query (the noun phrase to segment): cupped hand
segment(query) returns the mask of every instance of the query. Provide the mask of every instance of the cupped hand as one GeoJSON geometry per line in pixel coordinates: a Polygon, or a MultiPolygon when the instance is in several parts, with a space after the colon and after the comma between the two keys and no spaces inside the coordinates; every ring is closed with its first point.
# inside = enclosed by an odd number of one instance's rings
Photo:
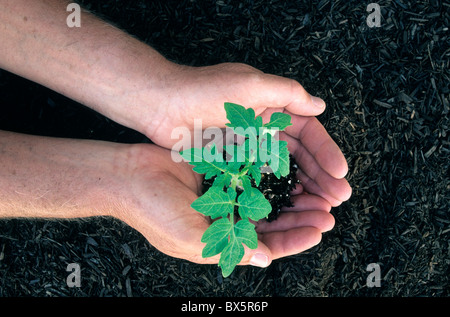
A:
{"type": "Polygon", "coordinates": [[[292,126],[287,127],[285,132],[281,133],[280,138],[288,142],[288,147],[290,152],[295,158],[299,166],[297,177],[301,182],[303,189],[308,193],[317,195],[325,199],[334,207],[339,205],[350,198],[352,190],[346,179],[344,178],[348,171],[348,166],[346,160],[338,146],[331,138],[321,123],[314,117],[304,117],[291,114],[292,120],[292,126]]]}
{"type": "Polygon", "coordinates": [[[295,80],[264,73],[248,65],[235,63],[226,63],[217,65],[204,67],[195,67],[179,66],[171,75],[167,85],[164,89],[166,97],[158,108],[152,128],[147,133],[155,143],[169,149],[179,140],[171,138],[172,130],[178,127],[186,127],[193,132],[195,120],[201,120],[203,130],[209,127],[224,127],[227,120],[223,102],[231,102],[254,108],[256,115],[262,115],[264,122],[269,122],[272,112],[285,112],[291,115],[293,125],[287,128],[285,138],[288,142],[290,150],[296,157],[301,169],[298,176],[307,192],[315,194],[325,199],[333,206],[337,206],[350,197],[352,190],[344,178],[348,170],[347,163],[341,151],[318,120],[314,116],[321,114],[325,109],[324,100],[312,96],[295,80]]]}
{"type": "MultiPolygon", "coordinates": [[[[126,189],[127,205],[117,217],[143,234],[150,243],[162,252],[170,256],[202,264],[214,264],[219,262],[219,255],[209,258],[202,258],[201,254],[204,245],[201,241],[201,237],[212,221],[190,207],[191,203],[201,194],[201,186],[202,176],[192,171],[191,166],[183,162],[177,163],[172,160],[171,151],[152,145],[134,145],[133,154],[129,157],[130,166],[125,169],[129,171],[122,187],[126,189]]],[[[273,259],[299,253],[312,247],[320,242],[322,233],[331,229],[334,224],[334,219],[329,212],[331,206],[325,199],[313,194],[306,194],[300,187],[293,198],[296,206],[285,210],[277,221],[269,223],[262,221],[258,222],[257,229],[259,236],[258,248],[252,251],[245,246],[245,255],[240,264],[245,265],[249,264],[264,267],[270,264],[273,259]]]]}
{"type": "Polygon", "coordinates": [[[256,115],[260,115],[266,120],[270,120],[270,114],[274,111],[289,111],[295,115],[312,116],[318,115],[324,111],[325,105],[324,100],[312,96],[295,80],[264,73],[257,69],[245,64],[235,63],[225,63],[216,65],[203,67],[191,67],[179,65],[166,76],[165,83],[161,89],[162,98],[159,102],[157,110],[152,116],[152,123],[147,125],[146,135],[159,145],[170,149],[177,141],[170,138],[174,127],[187,127],[192,130],[194,129],[194,120],[201,120],[203,128],[213,127],[224,128],[227,121],[224,106],[224,102],[232,102],[255,110],[256,115]]]}

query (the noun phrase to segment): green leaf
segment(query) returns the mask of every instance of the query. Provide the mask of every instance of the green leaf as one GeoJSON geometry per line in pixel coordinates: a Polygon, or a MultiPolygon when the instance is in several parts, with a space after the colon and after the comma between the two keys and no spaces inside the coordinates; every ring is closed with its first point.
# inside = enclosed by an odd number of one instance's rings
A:
{"type": "Polygon", "coordinates": [[[259,220],[266,217],[271,212],[272,208],[269,202],[259,190],[255,188],[252,188],[243,192],[238,198],[238,211],[242,219],[246,219],[249,218],[255,221],[259,220]]]}
{"type": "Polygon", "coordinates": [[[245,129],[249,127],[255,127],[255,111],[251,108],[247,109],[243,106],[232,103],[226,102],[224,106],[229,123],[225,125],[232,127],[241,127],[245,129]]]}
{"type": "Polygon", "coordinates": [[[241,220],[236,223],[234,230],[235,230],[235,234],[238,240],[246,245],[251,249],[256,249],[258,244],[258,240],[256,231],[255,230],[255,225],[251,223],[247,220],[241,220]]]}
{"type": "Polygon", "coordinates": [[[289,152],[286,141],[279,141],[279,145],[278,156],[273,158],[269,161],[269,165],[272,169],[274,173],[277,178],[280,178],[280,176],[286,176],[289,174],[290,170],[290,163],[289,152]]]}
{"type": "Polygon", "coordinates": [[[226,218],[221,218],[213,223],[204,233],[200,241],[207,244],[202,251],[202,258],[210,257],[221,253],[228,243],[230,233],[233,228],[233,226],[230,221],[226,218]]]}
{"type": "Polygon", "coordinates": [[[227,192],[223,192],[222,188],[216,187],[210,187],[207,192],[194,201],[191,205],[191,207],[201,213],[214,219],[218,217],[225,217],[234,211],[235,200],[236,196],[236,191],[229,187],[227,192]]]}
{"type": "Polygon", "coordinates": [[[245,136],[247,140],[241,145],[228,145],[223,148],[233,158],[227,162],[223,160],[223,153],[219,153],[216,145],[199,149],[194,148],[181,152],[182,157],[194,166],[193,170],[198,173],[205,174],[206,179],[216,176],[212,187],[204,194],[192,203],[191,207],[203,214],[218,219],[204,233],[201,241],[206,244],[202,252],[202,257],[210,257],[221,253],[219,263],[224,277],[229,276],[242,259],[244,255],[244,244],[251,249],[257,248],[258,240],[254,225],[249,220],[257,221],[267,216],[273,210],[270,204],[258,189],[252,187],[251,177],[255,180],[255,184],[259,186],[261,179],[261,166],[269,166],[277,177],[289,174],[289,152],[287,148],[287,142],[275,139],[277,131],[281,131],[292,124],[290,115],[282,113],[273,113],[270,122],[264,125],[261,116],[255,117],[255,111],[233,103],[225,103],[225,108],[229,122],[227,126],[233,128],[234,133],[245,136]],[[238,211],[241,218],[236,224],[232,221],[235,207],[238,206],[238,211]],[[235,188],[242,185],[243,191],[236,201],[237,194],[235,188]]]}
{"type": "Polygon", "coordinates": [[[220,188],[229,187],[232,177],[232,175],[227,172],[225,173],[220,175],[216,177],[214,181],[212,186],[215,187],[220,188]]]}
{"type": "Polygon", "coordinates": [[[241,242],[232,234],[230,236],[230,240],[227,246],[223,250],[220,257],[219,265],[222,269],[222,275],[225,277],[229,276],[232,272],[237,264],[241,261],[244,255],[245,251],[243,246],[241,242]]]}
{"type": "MultiPolygon", "coordinates": [[[[255,226],[247,220],[241,220],[236,223],[233,230],[228,231],[227,234],[231,231],[231,232],[228,244],[222,251],[221,256],[219,261],[219,265],[222,269],[222,273],[225,278],[230,275],[234,269],[236,265],[238,265],[242,259],[245,253],[244,244],[251,249],[256,249],[258,242],[257,235],[255,231],[255,226]]],[[[225,231],[225,221],[222,227],[224,227],[223,231],[225,231]]],[[[224,235],[226,234],[222,234],[222,240],[224,235]]],[[[221,248],[222,244],[218,247],[221,248]]]]}
{"type": "Polygon", "coordinates": [[[253,165],[249,167],[248,172],[250,176],[252,176],[255,182],[256,186],[259,186],[261,179],[261,172],[260,168],[255,165],[253,165]]]}
{"type": "Polygon", "coordinates": [[[257,138],[259,128],[262,127],[262,117],[255,118],[255,111],[251,108],[246,109],[245,107],[232,103],[225,103],[224,106],[227,114],[227,118],[230,122],[225,125],[232,128],[233,128],[235,133],[241,135],[257,138]]]}
{"type": "Polygon", "coordinates": [[[246,163],[246,159],[244,150],[242,145],[238,145],[234,144],[233,145],[229,144],[224,146],[225,151],[230,155],[230,157],[227,161],[227,169],[230,171],[239,171],[240,167],[246,163]]]}
{"type": "Polygon", "coordinates": [[[287,127],[292,125],[291,120],[291,116],[287,114],[279,112],[274,112],[271,116],[270,122],[265,124],[264,125],[265,128],[276,128],[280,131],[282,131],[287,127]]]}
{"type": "Polygon", "coordinates": [[[193,170],[200,174],[206,174],[204,179],[208,179],[212,177],[220,174],[226,171],[226,162],[222,161],[213,161],[205,160],[203,153],[203,148],[192,148],[187,150],[179,152],[180,154],[185,160],[189,162],[189,164],[194,166],[193,170]]]}
{"type": "Polygon", "coordinates": [[[280,178],[280,176],[288,176],[290,169],[289,156],[289,152],[286,141],[279,141],[274,139],[269,135],[267,135],[267,139],[262,141],[261,146],[262,150],[260,154],[261,159],[267,161],[268,165],[272,170],[272,171],[277,178],[280,178]]]}
{"type": "Polygon", "coordinates": [[[240,181],[241,181],[242,187],[244,191],[246,190],[250,190],[252,188],[251,181],[250,177],[247,175],[243,175],[239,177],[240,181]]]}

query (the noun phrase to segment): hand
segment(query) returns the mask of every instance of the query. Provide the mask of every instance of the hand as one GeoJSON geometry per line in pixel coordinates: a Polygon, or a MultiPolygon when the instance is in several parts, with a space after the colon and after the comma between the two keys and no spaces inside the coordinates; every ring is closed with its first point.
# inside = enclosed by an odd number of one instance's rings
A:
{"type": "Polygon", "coordinates": [[[312,96],[295,80],[264,73],[248,65],[236,63],[226,63],[205,67],[171,66],[171,70],[166,76],[160,92],[162,98],[158,99],[158,109],[152,113],[151,120],[147,125],[147,129],[143,132],[155,143],[166,148],[171,148],[176,141],[170,138],[173,128],[185,126],[192,130],[194,129],[194,120],[201,119],[203,128],[212,127],[224,128],[227,121],[223,102],[233,102],[255,110],[256,115],[261,115],[265,121],[270,119],[270,115],[276,111],[288,111],[296,115],[313,116],[321,114],[325,109],[325,104],[323,100],[312,96]]]}
{"type": "MultiPolygon", "coordinates": [[[[120,196],[127,197],[126,207],[116,216],[143,234],[150,243],[162,252],[170,256],[202,264],[209,264],[218,263],[220,257],[202,258],[201,254],[204,245],[201,241],[201,237],[210,224],[208,219],[189,206],[196,199],[201,192],[201,186],[202,176],[192,171],[191,166],[186,163],[176,163],[172,161],[170,151],[153,145],[135,145],[135,150],[129,160],[130,165],[124,169],[130,171],[122,185],[126,193],[120,196]]],[[[269,223],[261,220],[257,226],[259,241],[257,249],[251,250],[245,247],[246,252],[241,265],[251,264],[266,267],[274,259],[298,253],[310,248],[320,242],[321,233],[331,229],[334,224],[334,219],[329,212],[332,206],[324,199],[315,195],[302,193],[301,188],[294,198],[296,206],[283,213],[277,221],[269,223]]]]}
{"type": "Polygon", "coordinates": [[[338,206],[343,202],[350,198],[352,191],[351,187],[344,178],[348,171],[347,163],[340,149],[328,134],[320,122],[314,117],[302,117],[291,114],[293,125],[288,127],[285,131],[281,133],[280,138],[287,141],[290,153],[295,157],[299,167],[297,176],[301,183],[303,189],[308,193],[317,195],[325,199],[334,207],[338,206]]]}
{"type": "Polygon", "coordinates": [[[288,127],[285,138],[288,142],[290,151],[295,155],[302,171],[298,175],[306,191],[324,198],[333,206],[337,206],[351,197],[351,188],[344,178],[348,170],[347,163],[341,151],[320,123],[314,116],[323,112],[326,104],[319,98],[313,97],[296,81],[282,77],[266,74],[248,65],[227,63],[218,65],[198,68],[180,66],[178,70],[173,72],[168,83],[165,102],[158,109],[155,120],[158,124],[151,129],[147,133],[155,143],[169,148],[177,141],[169,138],[174,127],[185,126],[193,130],[195,119],[201,119],[203,128],[212,127],[223,127],[227,121],[223,104],[227,101],[240,104],[246,107],[252,107],[257,115],[261,115],[264,122],[268,122],[272,113],[278,111],[290,113],[293,125],[288,127]]]}

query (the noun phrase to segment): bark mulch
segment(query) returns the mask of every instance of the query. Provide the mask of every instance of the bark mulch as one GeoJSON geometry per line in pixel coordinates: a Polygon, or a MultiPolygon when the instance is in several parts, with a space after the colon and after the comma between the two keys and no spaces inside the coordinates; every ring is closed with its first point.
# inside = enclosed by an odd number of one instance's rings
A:
{"type": "MultiPolygon", "coordinates": [[[[380,0],[382,26],[371,28],[366,23],[368,3],[359,1],[185,1],[99,1],[83,0],[83,5],[156,48],[170,59],[180,63],[199,66],[225,62],[244,62],[267,72],[296,79],[310,92],[321,97],[327,102],[328,108],[319,118],[346,155],[349,165],[348,179],[354,189],[352,199],[331,211],[337,220],[335,228],[324,235],[321,244],[301,254],[274,261],[269,268],[238,267],[229,278],[223,279],[216,265],[198,265],[166,256],[155,249],[137,232],[115,219],[101,218],[72,221],[0,220],[0,296],[192,296],[448,296],[450,292],[450,224],[449,55],[450,4],[445,1],[380,0]],[[68,263],[78,263],[81,268],[81,286],[69,288],[66,283],[68,263]],[[380,287],[368,287],[367,278],[371,272],[366,269],[371,262],[380,265],[380,287]]],[[[45,135],[106,140],[118,142],[148,142],[144,136],[125,128],[54,92],[4,71],[0,71],[0,129],[45,135]]]]}

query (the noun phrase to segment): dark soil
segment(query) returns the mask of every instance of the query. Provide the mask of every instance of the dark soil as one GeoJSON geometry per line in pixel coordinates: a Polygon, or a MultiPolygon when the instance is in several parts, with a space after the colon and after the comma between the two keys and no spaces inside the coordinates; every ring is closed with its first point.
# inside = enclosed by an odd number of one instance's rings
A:
{"type": "MultiPolygon", "coordinates": [[[[155,249],[137,232],[119,221],[109,218],[86,219],[81,221],[0,220],[0,296],[333,296],[450,296],[450,148],[449,131],[450,57],[449,44],[450,6],[448,1],[433,0],[427,1],[387,0],[376,1],[381,7],[381,27],[369,28],[367,24],[367,1],[226,1],[164,0],[102,1],[82,0],[87,7],[156,48],[170,59],[180,63],[198,66],[226,62],[243,62],[269,73],[296,79],[312,94],[322,97],[327,103],[327,110],[319,119],[342,150],[349,163],[348,179],[353,189],[353,196],[349,201],[331,211],[336,220],[335,228],[324,235],[319,245],[301,254],[277,260],[265,269],[247,266],[238,267],[229,278],[222,279],[217,265],[199,265],[166,256],[155,249]],[[81,287],[69,288],[66,283],[68,263],[78,263],[81,268],[81,287]],[[369,287],[367,282],[369,263],[380,264],[380,287],[369,287]]],[[[54,92],[4,71],[0,71],[0,128],[26,133],[64,137],[98,139],[119,142],[149,142],[144,136],[125,128],[54,92]]]]}
{"type": "Polygon", "coordinates": [[[267,221],[271,222],[277,219],[281,211],[282,207],[292,207],[294,206],[291,200],[291,192],[300,182],[296,176],[298,169],[297,163],[294,157],[290,154],[290,170],[289,175],[278,178],[272,173],[268,172],[263,174],[258,188],[270,203],[272,207],[272,212],[267,216],[267,221]]]}
{"type": "MultiPolygon", "coordinates": [[[[258,188],[269,202],[271,204],[272,210],[269,214],[266,219],[269,222],[273,221],[277,219],[282,207],[293,207],[291,199],[291,191],[301,182],[297,179],[296,175],[298,167],[294,157],[290,154],[290,171],[288,175],[277,178],[271,171],[262,171],[260,184],[257,187],[255,181],[251,178],[251,183],[253,187],[258,188]]],[[[202,191],[205,193],[212,185],[215,179],[215,177],[208,179],[204,179],[202,183],[203,187],[202,191]]],[[[236,188],[237,197],[242,193],[242,189],[236,188]]],[[[237,217],[238,215],[237,207],[235,207],[237,217]]]]}

